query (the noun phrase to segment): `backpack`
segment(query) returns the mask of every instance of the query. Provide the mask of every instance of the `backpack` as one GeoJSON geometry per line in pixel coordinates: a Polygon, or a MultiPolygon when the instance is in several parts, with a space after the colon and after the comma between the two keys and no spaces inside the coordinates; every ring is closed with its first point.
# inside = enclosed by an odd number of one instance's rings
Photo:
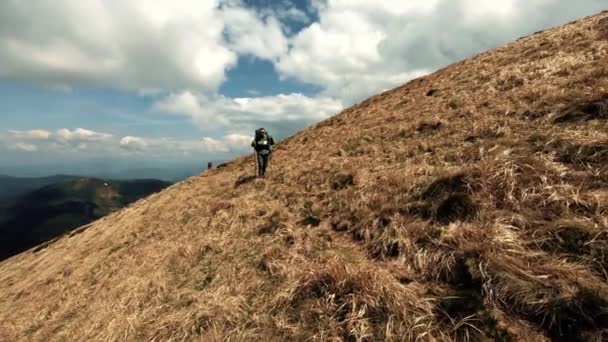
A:
{"type": "Polygon", "coordinates": [[[263,154],[265,154],[271,150],[270,138],[267,132],[263,133],[262,134],[261,129],[256,129],[255,132],[255,136],[254,141],[255,139],[256,150],[260,151],[261,152],[266,152],[263,154]],[[265,145],[261,145],[257,143],[261,141],[265,141],[266,143],[265,145]]]}

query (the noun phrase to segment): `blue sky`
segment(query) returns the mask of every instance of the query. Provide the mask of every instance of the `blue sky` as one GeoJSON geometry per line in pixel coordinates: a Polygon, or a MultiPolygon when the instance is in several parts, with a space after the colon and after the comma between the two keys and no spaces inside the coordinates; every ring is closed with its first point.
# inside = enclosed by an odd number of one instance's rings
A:
{"type": "Polygon", "coordinates": [[[208,160],[223,160],[249,152],[248,143],[254,129],[265,125],[279,140],[360,100],[451,63],[533,32],[598,12],[608,7],[604,0],[584,0],[573,2],[554,0],[507,0],[500,3],[467,0],[389,1],[345,0],[200,0],[144,1],[93,0],[85,2],[73,0],[4,1],[0,6],[0,149],[0,172],[10,166],[17,173],[27,170],[34,163],[60,163],[66,171],[77,173],[80,167],[97,159],[130,167],[168,163],[204,163],[208,160]]]}

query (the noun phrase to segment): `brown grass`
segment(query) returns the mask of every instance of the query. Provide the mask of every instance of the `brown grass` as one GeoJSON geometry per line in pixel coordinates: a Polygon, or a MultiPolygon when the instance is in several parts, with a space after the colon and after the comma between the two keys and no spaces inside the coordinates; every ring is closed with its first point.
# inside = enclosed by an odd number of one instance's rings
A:
{"type": "Polygon", "coordinates": [[[120,341],[246,340],[389,341],[522,341],[602,341],[608,339],[608,163],[608,118],[606,112],[608,64],[607,14],[602,14],[543,32],[455,64],[390,91],[372,97],[326,121],[310,127],[278,144],[267,179],[250,178],[254,160],[249,155],[173,186],[98,221],[76,235],[64,237],[42,249],[21,254],[0,264],[0,340],[68,341],[81,340],[120,341]]]}

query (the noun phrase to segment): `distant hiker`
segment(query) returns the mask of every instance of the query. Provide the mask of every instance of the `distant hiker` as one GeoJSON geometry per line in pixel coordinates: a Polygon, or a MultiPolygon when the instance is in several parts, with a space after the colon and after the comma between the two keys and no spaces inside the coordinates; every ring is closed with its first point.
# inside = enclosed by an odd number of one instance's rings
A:
{"type": "Polygon", "coordinates": [[[208,170],[212,169],[213,165],[211,161],[209,161],[207,165],[208,169],[208,170]]]}
{"type": "Polygon", "coordinates": [[[257,176],[264,177],[270,158],[272,151],[272,145],[274,145],[274,141],[272,137],[267,132],[264,128],[260,128],[255,131],[255,136],[251,144],[255,151],[256,161],[257,176]]]}

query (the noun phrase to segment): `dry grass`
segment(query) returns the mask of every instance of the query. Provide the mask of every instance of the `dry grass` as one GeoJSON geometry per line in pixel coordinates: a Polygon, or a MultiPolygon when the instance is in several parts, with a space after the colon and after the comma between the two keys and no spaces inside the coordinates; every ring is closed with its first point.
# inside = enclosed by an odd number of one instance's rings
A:
{"type": "Polygon", "coordinates": [[[367,100],[278,144],[267,180],[248,178],[253,168],[252,157],[245,157],[176,185],[98,221],[78,234],[60,239],[42,250],[27,252],[0,264],[0,340],[71,341],[295,340],[362,341],[530,340],[599,341],[608,339],[608,249],[608,92],[608,14],[602,14],[525,38],[501,48],[474,57],[367,100]]]}

